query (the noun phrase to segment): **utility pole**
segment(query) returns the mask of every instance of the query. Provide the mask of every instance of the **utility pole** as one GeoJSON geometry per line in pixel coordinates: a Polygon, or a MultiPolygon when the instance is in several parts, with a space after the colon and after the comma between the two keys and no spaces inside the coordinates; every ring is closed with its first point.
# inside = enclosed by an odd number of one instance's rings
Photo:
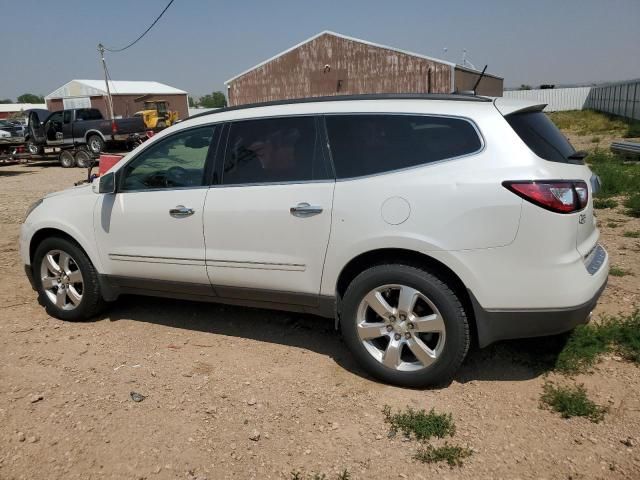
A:
{"type": "Polygon", "coordinates": [[[106,63],[104,56],[105,48],[100,42],[98,45],[98,49],[100,56],[103,68],[105,81],[107,93],[107,107],[109,116],[109,120],[114,121],[114,115],[112,97],[110,91],[110,89],[106,63]]]}

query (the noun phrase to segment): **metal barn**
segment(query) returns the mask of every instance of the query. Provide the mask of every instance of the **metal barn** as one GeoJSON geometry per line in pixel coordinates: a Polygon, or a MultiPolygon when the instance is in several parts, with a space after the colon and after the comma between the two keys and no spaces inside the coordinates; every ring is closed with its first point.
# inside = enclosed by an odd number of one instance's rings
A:
{"type": "MultiPolygon", "coordinates": [[[[346,36],[328,31],[324,31],[274,56],[226,81],[230,105],[320,96],[374,93],[448,93],[471,89],[481,72],[454,63],[346,36]]],[[[486,73],[476,90],[479,95],[502,96],[504,78],[486,73]]]]}
{"type": "MultiPolygon", "coordinates": [[[[109,87],[112,98],[114,113],[115,117],[131,117],[138,111],[143,109],[144,101],[161,100],[166,100],[168,104],[168,109],[178,111],[180,119],[185,119],[189,117],[187,92],[155,81],[109,81],[109,87]]],[[[53,111],[71,108],[99,108],[106,119],[108,117],[106,84],[104,80],[72,80],[49,94],[45,98],[48,110],[53,111]]]]}

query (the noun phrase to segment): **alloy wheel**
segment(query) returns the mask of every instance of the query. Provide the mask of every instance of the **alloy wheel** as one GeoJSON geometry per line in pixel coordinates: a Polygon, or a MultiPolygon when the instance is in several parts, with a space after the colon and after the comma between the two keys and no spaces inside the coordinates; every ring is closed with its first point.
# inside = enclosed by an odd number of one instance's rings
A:
{"type": "Polygon", "coordinates": [[[405,285],[389,284],[371,290],[361,301],[357,311],[357,331],[360,341],[371,356],[387,367],[399,371],[415,371],[430,367],[439,357],[443,351],[446,338],[446,327],[442,316],[435,304],[425,295],[418,290],[405,285]]]}
{"type": "Polygon", "coordinates": [[[51,250],[46,253],[42,260],[40,268],[40,275],[42,287],[44,292],[50,301],[59,308],[63,310],[73,310],[81,303],[84,287],[83,277],[78,265],[74,259],[67,253],[61,250],[51,250]]]}

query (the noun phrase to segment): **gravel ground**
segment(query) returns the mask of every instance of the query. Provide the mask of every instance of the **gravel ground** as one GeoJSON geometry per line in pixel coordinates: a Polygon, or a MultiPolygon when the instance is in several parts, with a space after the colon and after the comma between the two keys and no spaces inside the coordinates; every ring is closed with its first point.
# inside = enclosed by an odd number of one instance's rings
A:
{"type": "MultiPolygon", "coordinates": [[[[409,390],[383,385],[370,379],[356,366],[330,321],[311,316],[143,297],[122,297],[103,317],[87,323],[66,323],[50,318],[38,304],[21,268],[17,248],[19,224],[28,205],[45,193],[65,188],[83,177],[83,171],[42,163],[0,166],[0,468],[1,479],[146,479],[292,478],[291,471],[324,474],[331,480],[346,468],[353,479],[426,478],[529,478],[533,479],[640,478],[640,377],[638,368],[613,356],[604,358],[590,374],[577,377],[595,401],[610,408],[603,423],[595,424],[583,419],[565,420],[539,406],[539,398],[546,376],[537,361],[553,352],[554,339],[505,342],[471,354],[450,386],[435,390],[409,390]],[[470,447],[474,452],[461,468],[422,464],[412,459],[418,445],[399,436],[390,438],[381,410],[387,404],[395,410],[409,407],[451,412],[458,428],[452,443],[470,447]],[[132,400],[131,391],[147,397],[138,403],[132,400]]],[[[627,313],[640,303],[640,240],[621,236],[624,230],[640,230],[640,221],[624,216],[620,210],[598,212],[605,243],[615,264],[635,274],[612,278],[594,315],[627,313]]]]}

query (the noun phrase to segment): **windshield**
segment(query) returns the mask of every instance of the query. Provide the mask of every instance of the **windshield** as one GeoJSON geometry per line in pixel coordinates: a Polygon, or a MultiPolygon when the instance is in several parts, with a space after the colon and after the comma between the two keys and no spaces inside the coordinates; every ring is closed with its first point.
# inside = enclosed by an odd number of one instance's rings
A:
{"type": "Polygon", "coordinates": [[[515,113],[504,117],[518,135],[536,155],[546,160],[557,162],[568,163],[570,156],[576,153],[574,148],[550,119],[542,111],[533,112],[515,113]]]}

